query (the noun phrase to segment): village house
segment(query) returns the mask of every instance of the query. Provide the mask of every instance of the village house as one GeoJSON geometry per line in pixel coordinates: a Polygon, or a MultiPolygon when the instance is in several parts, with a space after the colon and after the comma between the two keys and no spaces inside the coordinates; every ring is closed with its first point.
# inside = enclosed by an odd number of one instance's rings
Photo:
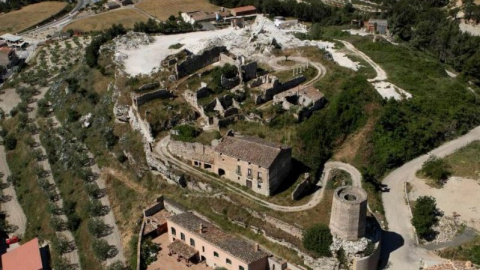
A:
{"type": "Polygon", "coordinates": [[[268,254],[260,249],[258,244],[253,245],[241,239],[228,234],[207,221],[197,216],[190,212],[186,212],[166,218],[167,220],[169,241],[172,244],[168,244],[169,254],[178,256],[178,259],[183,259],[188,263],[191,261],[205,261],[208,266],[215,269],[222,267],[231,270],[265,270],[268,266],[268,254]]]}
{"type": "Polygon", "coordinates": [[[266,196],[271,196],[281,184],[284,179],[289,173],[291,164],[291,148],[287,146],[267,141],[256,137],[248,136],[225,136],[215,148],[213,172],[232,181],[255,191],[266,196]]]}
{"type": "Polygon", "coordinates": [[[364,22],[364,26],[366,31],[368,32],[381,34],[382,35],[386,35],[388,32],[388,22],[387,20],[377,19],[368,19],[370,20],[364,22]]]}
{"type": "Polygon", "coordinates": [[[9,47],[18,48],[22,48],[28,44],[25,41],[24,43],[23,37],[7,33],[0,36],[0,40],[3,41],[5,41],[9,47]]]}
{"type": "Polygon", "coordinates": [[[233,16],[243,16],[257,14],[257,10],[254,6],[248,5],[250,6],[244,6],[231,9],[230,12],[233,16]]]}
{"type": "Polygon", "coordinates": [[[2,255],[1,259],[2,265],[2,270],[40,270],[48,269],[47,253],[47,248],[40,248],[38,238],[35,238],[13,250],[2,255]]]}

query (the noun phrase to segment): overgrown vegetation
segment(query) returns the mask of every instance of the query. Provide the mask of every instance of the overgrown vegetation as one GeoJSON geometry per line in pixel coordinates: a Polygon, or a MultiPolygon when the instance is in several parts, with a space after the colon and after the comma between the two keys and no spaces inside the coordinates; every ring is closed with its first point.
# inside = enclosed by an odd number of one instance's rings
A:
{"type": "Polygon", "coordinates": [[[438,185],[442,186],[446,181],[451,174],[449,165],[442,159],[435,156],[430,156],[428,160],[423,163],[422,168],[419,172],[420,174],[425,176],[433,180],[438,185]]]}
{"type": "Polygon", "coordinates": [[[113,24],[111,28],[102,32],[94,38],[91,42],[86,48],[85,54],[86,60],[87,65],[91,67],[96,67],[98,63],[99,51],[102,45],[118,36],[126,33],[126,29],[121,24],[117,25],[113,24]]]}
{"type": "Polygon", "coordinates": [[[413,212],[412,224],[415,228],[417,233],[420,238],[428,240],[432,240],[436,236],[436,232],[431,228],[438,223],[438,216],[441,215],[439,211],[436,206],[436,202],[435,198],[428,196],[421,196],[416,200],[413,212]]]}
{"type": "Polygon", "coordinates": [[[314,252],[319,256],[330,257],[332,256],[332,252],[330,250],[330,246],[333,242],[333,237],[328,226],[323,224],[317,224],[305,230],[303,237],[303,246],[307,249],[314,252]]]}

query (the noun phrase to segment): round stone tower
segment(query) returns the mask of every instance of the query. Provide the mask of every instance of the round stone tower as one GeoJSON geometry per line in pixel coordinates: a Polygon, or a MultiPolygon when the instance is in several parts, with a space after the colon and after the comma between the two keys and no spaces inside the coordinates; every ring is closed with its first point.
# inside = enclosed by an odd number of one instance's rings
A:
{"type": "Polygon", "coordinates": [[[330,225],[331,233],[344,240],[353,241],[357,240],[365,235],[366,214],[367,208],[367,193],[362,188],[350,186],[344,186],[336,189],[333,198],[330,225]]]}

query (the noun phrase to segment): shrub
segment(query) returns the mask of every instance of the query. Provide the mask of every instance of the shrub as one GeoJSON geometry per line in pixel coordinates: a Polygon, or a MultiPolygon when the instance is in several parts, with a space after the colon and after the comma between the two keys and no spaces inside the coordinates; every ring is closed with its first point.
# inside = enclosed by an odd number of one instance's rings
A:
{"type": "Polygon", "coordinates": [[[470,256],[469,256],[471,261],[475,264],[480,264],[480,245],[476,245],[472,247],[470,251],[470,256]]]}
{"type": "Polygon", "coordinates": [[[92,216],[101,216],[106,215],[109,211],[109,210],[108,206],[105,206],[98,200],[95,199],[90,201],[87,207],[88,210],[92,216]]]}
{"type": "Polygon", "coordinates": [[[106,236],[110,234],[112,230],[111,226],[108,225],[104,223],[101,219],[96,218],[92,218],[94,219],[89,220],[88,225],[88,231],[96,237],[102,237],[106,236]]]}
{"type": "Polygon", "coordinates": [[[435,156],[432,156],[424,163],[420,172],[429,178],[433,179],[437,184],[441,185],[445,183],[445,182],[451,174],[449,165],[442,159],[439,158],[435,156]]]}
{"type": "Polygon", "coordinates": [[[14,135],[10,134],[8,134],[5,138],[5,146],[7,150],[14,150],[16,148],[17,144],[17,140],[14,135]]]}
{"type": "Polygon", "coordinates": [[[415,228],[418,235],[423,239],[431,240],[435,235],[435,231],[431,228],[438,223],[438,217],[440,213],[436,206],[436,202],[434,197],[429,196],[422,196],[417,199],[414,207],[413,212],[412,224],[415,228]]]}
{"type": "Polygon", "coordinates": [[[198,132],[196,128],[192,126],[188,125],[181,125],[176,127],[175,126],[174,130],[178,134],[171,136],[176,140],[177,140],[185,142],[192,142],[197,135],[198,137],[198,132]]]}
{"type": "Polygon", "coordinates": [[[333,242],[333,238],[331,233],[329,227],[323,224],[316,224],[305,231],[303,235],[303,246],[307,249],[314,252],[319,256],[329,257],[332,256],[330,249],[330,246],[333,242]]]}
{"type": "Polygon", "coordinates": [[[157,257],[157,253],[158,253],[160,249],[158,245],[152,242],[151,239],[147,239],[142,243],[141,248],[141,252],[140,257],[141,255],[141,260],[145,267],[156,261],[157,257]]]}

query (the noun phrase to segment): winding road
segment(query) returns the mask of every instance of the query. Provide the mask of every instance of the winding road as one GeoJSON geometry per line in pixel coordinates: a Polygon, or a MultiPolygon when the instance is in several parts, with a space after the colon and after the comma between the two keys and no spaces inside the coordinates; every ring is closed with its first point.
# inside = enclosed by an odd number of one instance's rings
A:
{"type": "Polygon", "coordinates": [[[420,169],[425,161],[432,155],[443,157],[450,154],[472,142],[480,139],[480,126],[468,133],[456,139],[446,143],[426,154],[416,158],[391,172],[382,182],[390,187],[390,192],[386,192],[382,194],[382,198],[389,229],[383,234],[383,251],[382,258],[384,262],[388,260],[392,263],[389,269],[393,270],[418,269],[424,262],[431,265],[443,260],[433,253],[417,246],[414,230],[410,220],[410,210],[406,203],[405,198],[404,187],[405,183],[414,179],[416,171],[420,169]]]}
{"type": "MultiPolygon", "coordinates": [[[[170,141],[170,135],[162,139],[155,147],[155,151],[159,156],[160,159],[165,160],[174,164],[184,171],[208,180],[220,182],[226,189],[244,197],[272,210],[283,212],[297,212],[311,209],[318,205],[323,200],[325,188],[318,189],[312,196],[309,202],[303,205],[295,206],[287,206],[275,204],[262,199],[243,190],[231,184],[227,181],[222,181],[217,178],[196,169],[185,163],[181,160],[175,157],[169,152],[167,147],[170,141]]],[[[320,180],[316,186],[325,186],[332,169],[338,169],[346,171],[351,175],[354,186],[361,186],[361,181],[362,177],[360,172],[354,167],[346,163],[331,161],[333,162],[327,162],[324,167],[324,171],[320,180]]]]}

